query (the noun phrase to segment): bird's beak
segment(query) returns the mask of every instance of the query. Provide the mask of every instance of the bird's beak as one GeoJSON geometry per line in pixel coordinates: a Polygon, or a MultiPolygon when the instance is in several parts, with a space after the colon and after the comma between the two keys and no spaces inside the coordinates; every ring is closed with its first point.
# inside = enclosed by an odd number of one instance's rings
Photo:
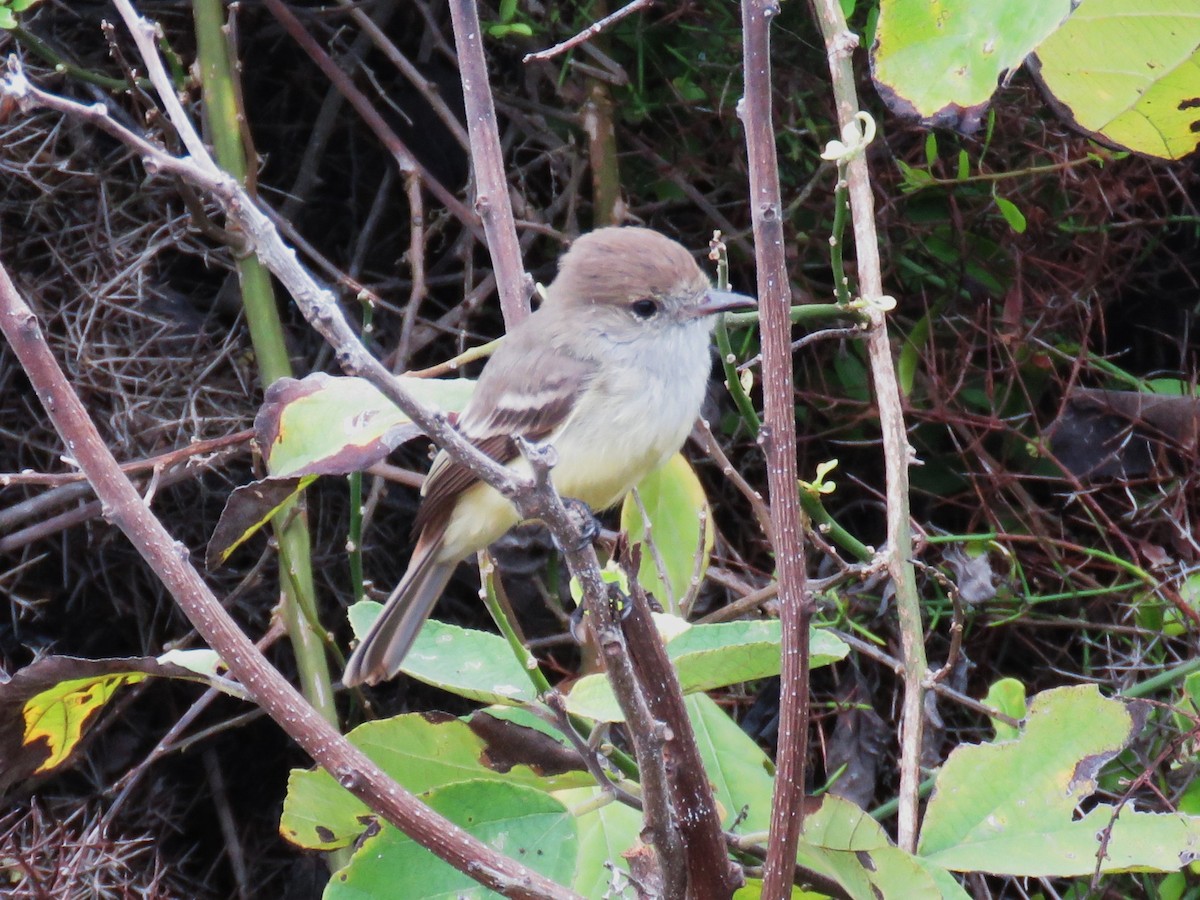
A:
{"type": "Polygon", "coordinates": [[[757,308],[757,302],[751,297],[733,292],[709,289],[705,297],[694,307],[690,311],[691,315],[698,318],[725,312],[744,310],[752,310],[757,308]]]}

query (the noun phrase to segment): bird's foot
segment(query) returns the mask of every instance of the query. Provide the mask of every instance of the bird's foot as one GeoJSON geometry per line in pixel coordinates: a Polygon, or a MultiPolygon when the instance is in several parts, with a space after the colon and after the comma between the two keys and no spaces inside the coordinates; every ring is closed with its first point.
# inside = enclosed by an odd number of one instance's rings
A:
{"type": "MultiPolygon", "coordinates": [[[[632,613],[633,605],[631,598],[615,583],[608,583],[607,588],[607,599],[615,619],[620,622],[624,622],[632,613]]],[[[588,630],[591,624],[588,618],[585,605],[581,603],[569,615],[569,632],[574,640],[581,645],[585,644],[588,639],[588,630]]]]}
{"type": "Polygon", "coordinates": [[[556,546],[561,551],[579,552],[592,544],[601,533],[601,524],[585,502],[572,498],[563,498],[564,504],[580,535],[579,541],[569,548],[563,548],[555,537],[556,546]]]}

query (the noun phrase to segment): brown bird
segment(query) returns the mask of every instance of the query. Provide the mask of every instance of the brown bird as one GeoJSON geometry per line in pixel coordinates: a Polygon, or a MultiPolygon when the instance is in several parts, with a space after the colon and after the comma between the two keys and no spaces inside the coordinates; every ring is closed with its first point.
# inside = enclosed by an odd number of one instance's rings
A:
{"type": "MultiPolygon", "coordinates": [[[[463,435],[490,457],[527,476],[531,468],[515,447],[513,436],[553,445],[559,459],[550,476],[558,493],[600,511],[616,504],[645,476],[680,449],[698,415],[711,369],[710,343],[715,313],[756,307],[753,299],[714,289],[689,252],[680,244],[648,228],[604,228],[578,238],[567,253],[541,307],[513,329],[483,369],[473,395],[457,422],[463,435]]],[[[514,505],[443,451],[436,456],[422,490],[423,500],[415,522],[416,544],[407,571],[348,664],[342,680],[346,685],[373,684],[394,676],[459,561],[491,544],[521,519],[514,505]]]]}

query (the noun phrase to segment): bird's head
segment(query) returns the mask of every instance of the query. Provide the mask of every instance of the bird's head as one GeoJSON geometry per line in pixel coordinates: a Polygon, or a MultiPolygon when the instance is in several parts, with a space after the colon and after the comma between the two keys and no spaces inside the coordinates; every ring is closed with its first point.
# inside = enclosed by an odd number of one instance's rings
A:
{"type": "Polygon", "coordinates": [[[661,329],[698,323],[711,330],[715,313],[756,308],[755,301],[747,296],[715,290],[688,250],[679,243],[651,229],[636,227],[608,227],[580,236],[562,258],[558,275],[547,290],[547,302],[563,309],[590,307],[589,320],[602,320],[609,337],[626,332],[643,334],[646,328],[661,329]]]}

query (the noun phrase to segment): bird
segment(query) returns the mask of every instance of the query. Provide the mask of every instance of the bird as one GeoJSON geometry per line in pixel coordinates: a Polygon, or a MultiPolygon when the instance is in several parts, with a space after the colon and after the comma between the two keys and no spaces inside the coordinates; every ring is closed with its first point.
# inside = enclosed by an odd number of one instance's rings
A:
{"type": "MultiPolygon", "coordinates": [[[[718,313],[756,308],[753,298],[715,289],[685,246],[648,227],[602,227],[577,238],[566,252],[539,308],[513,327],[483,368],[471,397],[456,421],[459,432],[489,457],[527,477],[531,470],[513,438],[552,445],[557,459],[549,478],[560,495],[600,512],[619,503],[639,481],[680,450],[700,412],[712,366],[710,339],[718,313]]],[[[414,525],[415,544],[407,570],[346,665],[344,685],[375,684],[394,677],[459,562],[490,545],[522,519],[513,504],[442,450],[436,456],[421,490],[422,497],[414,525]]]]}

